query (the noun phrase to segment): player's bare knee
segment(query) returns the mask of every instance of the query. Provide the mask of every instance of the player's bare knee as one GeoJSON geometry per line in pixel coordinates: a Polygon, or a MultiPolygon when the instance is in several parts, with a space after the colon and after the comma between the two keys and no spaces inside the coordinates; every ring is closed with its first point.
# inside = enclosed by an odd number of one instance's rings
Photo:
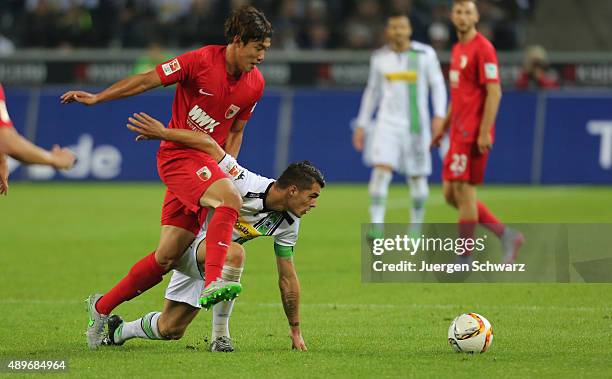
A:
{"type": "Polygon", "coordinates": [[[243,267],[245,255],[245,251],[242,245],[232,242],[228,251],[226,258],[225,264],[234,267],[243,267]]]}
{"type": "Polygon", "coordinates": [[[452,186],[444,186],[443,191],[444,197],[447,203],[448,204],[454,207],[457,207],[457,203],[454,192],[452,186]]]}
{"type": "Polygon", "coordinates": [[[186,330],[186,327],[182,325],[172,325],[170,326],[166,326],[165,328],[159,327],[159,331],[160,333],[165,339],[170,340],[178,340],[182,338],[186,330]]]}
{"type": "Polygon", "coordinates": [[[178,261],[181,258],[172,256],[172,254],[168,254],[168,252],[162,249],[161,251],[158,247],[155,253],[155,258],[157,263],[162,267],[163,267],[166,272],[172,269],[178,261]]]}
{"type": "Polygon", "coordinates": [[[236,190],[229,192],[225,193],[222,199],[222,205],[225,206],[230,207],[238,211],[241,209],[243,202],[242,203],[242,198],[237,190],[236,190]]]}

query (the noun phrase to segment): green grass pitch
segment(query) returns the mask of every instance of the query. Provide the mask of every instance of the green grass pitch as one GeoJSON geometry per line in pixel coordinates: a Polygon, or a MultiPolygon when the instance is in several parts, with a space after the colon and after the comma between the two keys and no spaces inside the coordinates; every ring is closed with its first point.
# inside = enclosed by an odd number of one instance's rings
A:
{"type": "MultiPolygon", "coordinates": [[[[360,223],[367,221],[367,187],[331,185],[323,191],[318,208],[304,218],[295,258],[302,285],[302,327],[309,352],[291,352],[286,320],[279,299],[272,241],[264,238],[247,244],[246,269],[243,278],[245,291],[236,304],[230,328],[238,352],[231,354],[207,353],[204,340],[210,333],[210,313],[202,311],[180,342],[132,340],[122,347],[87,351],[84,334],[87,318],[82,300],[91,292],[108,290],[141,257],[155,248],[159,231],[158,223],[163,187],[157,184],[14,184],[7,198],[0,198],[0,358],[33,359],[69,359],[69,375],[75,377],[317,377],[331,376],[338,377],[612,377],[612,285],[574,284],[361,284],[359,243],[360,223]],[[481,355],[453,354],[445,338],[450,319],[466,310],[483,314],[493,323],[495,339],[490,351],[481,355]]],[[[612,188],[602,187],[484,187],[479,195],[501,219],[510,222],[612,222],[612,188]]],[[[165,282],[115,311],[130,321],[161,307],[165,282]]],[[[390,195],[387,222],[408,221],[408,193],[403,186],[394,186],[390,195]]],[[[457,214],[443,203],[439,186],[433,188],[427,208],[428,222],[454,222],[457,214]]]]}

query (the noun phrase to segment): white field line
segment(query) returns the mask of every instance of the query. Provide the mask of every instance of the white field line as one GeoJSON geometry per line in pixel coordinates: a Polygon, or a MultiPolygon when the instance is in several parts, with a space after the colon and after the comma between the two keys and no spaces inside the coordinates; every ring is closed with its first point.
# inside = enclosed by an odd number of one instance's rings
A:
{"type": "MultiPolygon", "coordinates": [[[[352,304],[344,303],[302,303],[301,307],[311,308],[363,309],[419,309],[423,310],[432,309],[446,309],[469,308],[500,310],[514,310],[540,312],[551,311],[584,312],[612,312],[612,307],[572,307],[537,305],[490,305],[480,304],[464,305],[442,304],[394,304],[356,303],[352,304]]],[[[54,300],[32,299],[0,299],[0,304],[13,305],[79,305],[84,304],[84,300],[72,300],[66,299],[54,300]]],[[[282,303],[254,303],[241,301],[240,304],[247,306],[253,306],[267,308],[282,308],[282,303]]],[[[134,303],[153,303],[149,301],[134,301],[134,303]]]]}

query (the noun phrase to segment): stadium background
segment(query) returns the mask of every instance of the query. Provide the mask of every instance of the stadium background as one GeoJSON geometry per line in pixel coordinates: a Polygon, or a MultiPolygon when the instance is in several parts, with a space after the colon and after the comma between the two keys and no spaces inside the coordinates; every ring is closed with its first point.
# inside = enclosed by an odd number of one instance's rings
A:
{"type": "MultiPolygon", "coordinates": [[[[178,1],[6,0],[0,10],[0,82],[6,86],[8,109],[18,130],[47,149],[54,143],[73,145],[80,159],[73,171],[59,173],[40,167],[18,167],[13,161],[10,196],[0,199],[0,358],[67,358],[74,377],[154,375],[181,376],[352,377],[544,377],[609,376],[612,334],[609,284],[361,284],[360,279],[360,226],[367,221],[367,170],[350,144],[350,122],[357,112],[371,48],[379,46],[384,15],[396,6],[410,11],[417,39],[434,44],[446,71],[453,34],[447,17],[449,1],[294,0],[252,1],[268,13],[277,33],[262,69],[269,87],[248,126],[239,161],[253,170],[272,177],[290,161],[307,158],[319,165],[330,182],[317,207],[303,222],[295,260],[302,284],[302,326],[309,353],[299,356],[291,354],[282,307],[279,300],[270,240],[249,243],[243,295],[236,304],[231,328],[238,352],[232,356],[204,355],[211,314],[200,314],[182,341],[170,344],[136,340],[120,349],[88,352],[82,335],[87,319],[80,299],[112,286],[138,258],[154,248],[159,234],[159,209],[164,192],[155,170],[156,142],[136,142],[124,126],[128,115],[141,110],[168,121],[173,89],[157,90],[137,97],[91,107],[59,104],[59,95],[69,88],[94,90],[170,56],[205,43],[221,42],[220,23],[230,9],[246,1],[184,0],[178,1]],[[492,350],[483,356],[456,356],[446,344],[446,330],[453,316],[466,311],[479,311],[493,322],[496,337],[492,350]]],[[[612,2],[560,0],[481,1],[482,29],[498,47],[504,91],[498,122],[498,135],[487,173],[487,184],[478,194],[503,221],[521,223],[612,222],[612,63],[612,31],[609,27],[612,2]],[[558,90],[516,89],[522,70],[524,49],[535,43],[548,50],[548,74],[561,86],[558,90]]],[[[161,306],[163,284],[117,309],[124,318],[134,319],[161,306]]],[[[456,212],[445,204],[439,186],[434,184],[427,207],[426,222],[456,222],[456,212]]],[[[404,185],[390,188],[388,222],[408,222],[409,197],[404,185]]],[[[439,159],[434,159],[436,170],[431,179],[439,182],[439,159]]]]}
{"type": "MultiPolygon", "coordinates": [[[[13,164],[12,180],[158,180],[153,158],[156,143],[136,144],[123,126],[128,116],[135,111],[147,111],[167,122],[174,88],[156,91],[147,95],[90,108],[58,105],[58,96],[67,89],[84,88],[95,90],[134,72],[145,70],[173,55],[205,43],[223,43],[222,21],[231,8],[247,2],[203,0],[159,1],[31,0],[9,2],[0,12],[0,80],[7,88],[9,111],[17,128],[33,141],[48,148],[53,142],[76,147],[80,161],[74,170],[56,175],[49,169],[34,167],[20,169],[13,164]]],[[[610,47],[612,34],[605,24],[612,2],[605,2],[577,7],[574,1],[480,1],[482,17],[479,29],[493,41],[499,51],[504,94],[498,119],[498,136],[487,174],[489,183],[554,184],[583,183],[612,184],[612,114],[611,99],[612,69],[610,47]],[[561,88],[544,92],[532,86],[517,89],[515,84],[522,73],[523,49],[535,44],[549,50],[546,60],[548,74],[561,88]],[[553,21],[547,17],[552,10],[557,14],[553,21]]],[[[321,167],[331,182],[364,182],[369,175],[350,143],[350,122],[357,114],[361,93],[366,80],[370,50],[381,45],[385,14],[401,8],[411,14],[415,38],[436,46],[446,74],[450,47],[455,37],[448,19],[448,1],[373,0],[299,1],[264,0],[251,2],[266,11],[275,28],[273,47],[261,68],[267,82],[267,91],[248,127],[240,159],[247,166],[270,177],[278,174],[288,162],[308,158],[321,167]]],[[[439,181],[440,160],[436,160],[432,181],[439,181]]]]}

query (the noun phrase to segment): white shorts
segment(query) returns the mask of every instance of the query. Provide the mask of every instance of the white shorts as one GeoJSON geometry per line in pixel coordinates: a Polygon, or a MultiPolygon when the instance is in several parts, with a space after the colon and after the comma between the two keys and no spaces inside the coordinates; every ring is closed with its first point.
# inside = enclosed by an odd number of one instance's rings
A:
{"type": "Polygon", "coordinates": [[[199,304],[199,298],[201,293],[204,288],[204,277],[203,268],[197,263],[197,251],[200,244],[204,242],[206,236],[201,236],[196,239],[184,253],[173,272],[164,297],[169,300],[188,304],[196,308],[202,308],[199,304]]]}
{"type": "Polygon", "coordinates": [[[407,176],[429,176],[432,170],[431,157],[429,149],[431,138],[428,134],[417,134],[413,135],[406,129],[385,127],[379,123],[369,133],[367,137],[366,146],[364,154],[364,160],[367,166],[382,165],[386,165],[391,167],[395,171],[407,176]]]}

